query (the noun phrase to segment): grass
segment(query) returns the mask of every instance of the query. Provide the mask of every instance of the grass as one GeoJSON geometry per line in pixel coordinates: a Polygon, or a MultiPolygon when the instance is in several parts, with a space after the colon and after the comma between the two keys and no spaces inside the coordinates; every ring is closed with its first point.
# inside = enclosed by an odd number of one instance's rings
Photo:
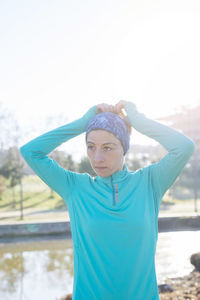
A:
{"type": "MultiPolygon", "coordinates": [[[[30,175],[28,176],[24,176],[22,181],[23,187],[23,207],[25,212],[27,211],[56,210],[66,210],[66,206],[63,200],[57,193],[53,192],[53,198],[50,188],[44,183],[43,183],[41,179],[35,175],[30,175]]],[[[5,212],[9,213],[19,211],[20,209],[20,185],[15,186],[15,205],[13,208],[13,196],[12,189],[8,187],[8,181],[6,181],[7,186],[2,195],[0,201],[0,215],[4,214],[5,216],[5,212]]],[[[0,216],[0,220],[2,219],[0,216]]]]}

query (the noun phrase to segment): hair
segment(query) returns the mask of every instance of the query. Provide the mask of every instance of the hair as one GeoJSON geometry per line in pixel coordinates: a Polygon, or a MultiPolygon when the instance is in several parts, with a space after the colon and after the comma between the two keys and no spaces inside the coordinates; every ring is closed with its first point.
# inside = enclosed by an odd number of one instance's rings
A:
{"type": "Polygon", "coordinates": [[[131,126],[126,119],[126,115],[122,112],[117,114],[125,123],[129,131],[129,135],[131,135],[132,131],[132,127],[131,126]]]}

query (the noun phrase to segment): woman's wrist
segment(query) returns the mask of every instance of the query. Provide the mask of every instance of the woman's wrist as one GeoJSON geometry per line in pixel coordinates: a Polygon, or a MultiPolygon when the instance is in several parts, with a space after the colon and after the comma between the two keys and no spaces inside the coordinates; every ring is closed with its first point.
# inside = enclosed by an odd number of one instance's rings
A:
{"type": "Polygon", "coordinates": [[[133,125],[132,121],[138,112],[136,106],[133,102],[125,101],[124,102],[124,109],[126,113],[125,120],[130,126],[134,126],[133,125]]]}
{"type": "Polygon", "coordinates": [[[125,101],[125,106],[124,104],[125,107],[124,108],[127,114],[127,116],[130,112],[133,113],[137,113],[138,112],[136,106],[133,102],[125,101]]]}
{"type": "Polygon", "coordinates": [[[98,113],[98,109],[97,105],[95,105],[91,107],[82,117],[83,122],[84,122],[83,126],[85,127],[85,131],[87,126],[87,125],[90,120],[98,113]]]}

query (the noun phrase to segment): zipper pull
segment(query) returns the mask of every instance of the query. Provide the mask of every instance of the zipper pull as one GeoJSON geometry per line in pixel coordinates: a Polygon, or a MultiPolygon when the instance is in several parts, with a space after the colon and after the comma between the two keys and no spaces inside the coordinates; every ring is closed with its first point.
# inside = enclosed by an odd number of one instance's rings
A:
{"type": "Polygon", "coordinates": [[[116,185],[116,195],[117,201],[119,204],[119,196],[118,189],[118,185],[116,183],[115,187],[116,185]]]}
{"type": "Polygon", "coordinates": [[[111,182],[113,193],[113,205],[115,206],[116,205],[115,200],[115,192],[113,184],[112,174],[111,176],[111,182]]]}

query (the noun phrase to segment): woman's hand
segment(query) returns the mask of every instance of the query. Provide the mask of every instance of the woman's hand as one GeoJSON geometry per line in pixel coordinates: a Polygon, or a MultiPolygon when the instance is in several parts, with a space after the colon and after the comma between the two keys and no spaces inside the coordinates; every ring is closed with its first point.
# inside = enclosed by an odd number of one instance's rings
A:
{"type": "Polygon", "coordinates": [[[117,104],[113,105],[105,104],[106,103],[99,104],[97,105],[99,113],[100,112],[112,112],[119,115],[124,116],[125,116],[123,110],[125,110],[125,104],[128,102],[124,100],[120,100],[117,104]]]}
{"type": "Polygon", "coordinates": [[[123,113],[122,109],[126,109],[125,108],[126,101],[124,100],[120,100],[114,107],[114,112],[117,114],[123,114],[123,113]]]}
{"type": "Polygon", "coordinates": [[[114,106],[112,105],[107,104],[103,103],[101,104],[99,104],[97,105],[99,113],[100,112],[114,112],[112,113],[116,112],[114,110],[114,106]]]}

